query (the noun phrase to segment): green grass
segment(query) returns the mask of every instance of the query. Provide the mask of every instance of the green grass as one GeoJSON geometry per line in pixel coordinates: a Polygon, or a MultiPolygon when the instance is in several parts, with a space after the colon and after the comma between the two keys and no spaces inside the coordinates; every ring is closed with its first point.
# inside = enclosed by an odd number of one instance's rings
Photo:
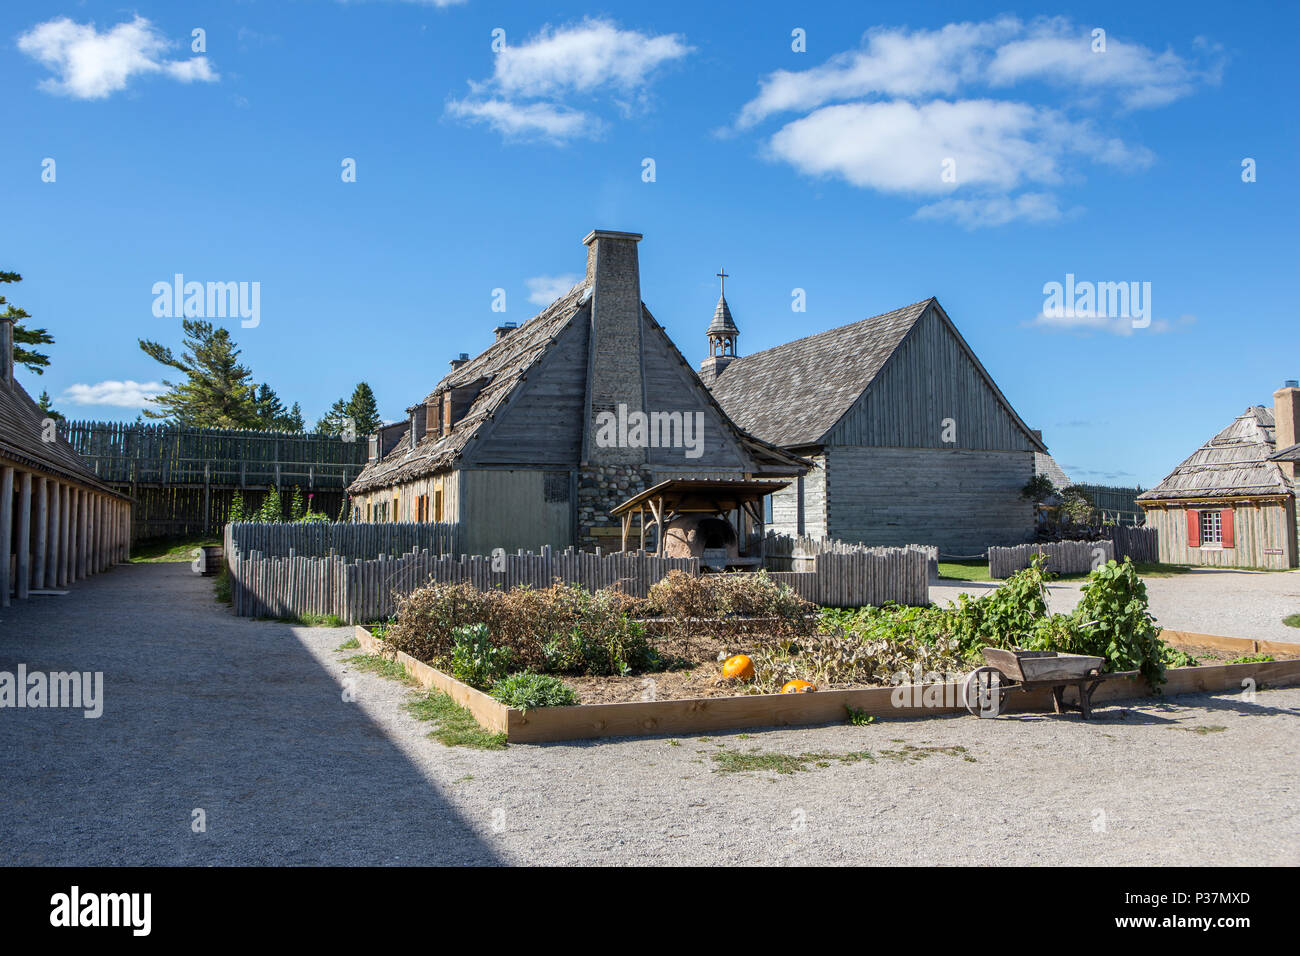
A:
{"type": "Polygon", "coordinates": [[[228,568],[223,567],[219,573],[214,577],[214,597],[216,601],[223,603],[229,606],[233,604],[232,588],[228,568]]]}
{"type": "Polygon", "coordinates": [[[134,563],[190,563],[194,558],[194,549],[203,546],[221,546],[221,540],[206,536],[193,536],[150,539],[133,543],[131,548],[132,554],[130,561],[134,563]]]}
{"type": "Polygon", "coordinates": [[[458,705],[447,695],[437,690],[417,697],[406,704],[406,709],[418,720],[436,722],[436,727],[427,735],[447,746],[462,746],[475,749],[498,750],[507,748],[507,739],[505,733],[493,733],[483,728],[468,710],[458,705]]]}
{"type": "Polygon", "coordinates": [[[352,664],[357,670],[375,674],[379,676],[415,684],[414,680],[401,663],[378,655],[363,654],[347,658],[346,662],[352,664]]]}
{"type": "Polygon", "coordinates": [[[754,750],[748,752],[726,751],[711,754],[716,773],[730,773],[768,771],[784,775],[809,771],[809,763],[821,767],[829,767],[832,760],[842,763],[855,763],[865,760],[874,763],[875,757],[868,751],[842,753],[818,752],[806,752],[796,755],[754,750]]]}
{"type": "Polygon", "coordinates": [[[1300,613],[1295,613],[1283,618],[1282,624],[1293,627],[1300,628],[1300,613]]]}
{"type": "Polygon", "coordinates": [[[979,559],[971,560],[942,561],[938,563],[938,574],[942,578],[971,581],[986,581],[990,580],[987,560],[979,559]]]}
{"type": "Polygon", "coordinates": [[[343,651],[356,649],[360,647],[359,640],[354,636],[341,644],[336,649],[336,651],[343,651]]]}

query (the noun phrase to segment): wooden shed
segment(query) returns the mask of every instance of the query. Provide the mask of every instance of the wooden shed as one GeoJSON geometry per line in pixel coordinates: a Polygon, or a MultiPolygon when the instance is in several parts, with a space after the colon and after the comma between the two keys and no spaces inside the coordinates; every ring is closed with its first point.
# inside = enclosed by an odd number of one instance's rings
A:
{"type": "Polygon", "coordinates": [[[1138,497],[1138,504],[1145,510],[1147,525],[1159,531],[1159,560],[1166,563],[1248,568],[1288,568],[1297,566],[1297,533],[1293,465],[1275,460],[1279,434],[1285,439],[1295,436],[1295,415],[1300,389],[1289,386],[1275,394],[1275,409],[1260,405],[1250,407],[1199,448],[1158,485],[1138,497]]]}

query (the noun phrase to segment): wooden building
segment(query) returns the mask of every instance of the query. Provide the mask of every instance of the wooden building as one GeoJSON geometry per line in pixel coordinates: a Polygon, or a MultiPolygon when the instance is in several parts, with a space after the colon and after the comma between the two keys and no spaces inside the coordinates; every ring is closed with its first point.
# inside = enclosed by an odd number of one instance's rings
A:
{"type": "Polygon", "coordinates": [[[739,356],[734,342],[739,332],[723,297],[708,331],[711,352],[699,372],[732,419],[752,435],[815,462],[808,474],[772,497],[769,527],[783,534],[823,536],[875,545],[936,544],[944,555],[978,555],[991,545],[1010,545],[1030,540],[1034,530],[1033,505],[1020,494],[1035,473],[1035,454],[1047,454],[1039,435],[1026,427],[935,298],[747,356],[739,356]]]}
{"type": "Polygon", "coordinates": [[[794,477],[804,472],[808,463],[744,432],[732,422],[641,300],[637,234],[597,230],[586,236],[587,270],[581,282],[528,322],[496,328],[496,341],[477,357],[462,354],[426,397],[407,409],[407,419],[370,437],[370,461],[350,489],[355,521],[458,521],[466,553],[570,546],[618,550],[622,540],[621,520],[610,513],[620,502],[671,478],[734,480],[794,477]]]}
{"type": "Polygon", "coordinates": [[[12,598],[27,599],[33,591],[63,587],[128,558],[131,520],[128,498],[101,484],[13,376],[13,321],[0,313],[0,606],[9,607],[12,598]]]}
{"type": "Polygon", "coordinates": [[[1255,568],[1286,568],[1298,566],[1295,490],[1295,458],[1288,458],[1297,439],[1300,388],[1290,381],[1274,394],[1274,407],[1252,406],[1199,448],[1158,485],[1138,496],[1138,504],[1146,511],[1146,524],[1159,530],[1159,560],[1166,563],[1255,568]]]}

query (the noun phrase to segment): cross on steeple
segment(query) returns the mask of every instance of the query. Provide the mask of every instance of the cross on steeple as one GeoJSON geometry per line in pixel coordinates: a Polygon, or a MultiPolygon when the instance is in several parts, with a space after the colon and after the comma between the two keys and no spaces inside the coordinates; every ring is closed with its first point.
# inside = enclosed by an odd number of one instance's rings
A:
{"type": "Polygon", "coordinates": [[[714,274],[721,279],[720,288],[720,294],[725,296],[725,279],[729,276],[725,272],[725,267],[722,267],[719,273],[714,274]]]}

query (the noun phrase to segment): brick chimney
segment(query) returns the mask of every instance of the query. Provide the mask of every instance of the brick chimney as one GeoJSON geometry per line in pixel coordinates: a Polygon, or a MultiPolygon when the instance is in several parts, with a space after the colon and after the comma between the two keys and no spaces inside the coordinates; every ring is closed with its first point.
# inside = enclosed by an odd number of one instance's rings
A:
{"type": "Polygon", "coordinates": [[[586,281],[591,288],[590,415],[586,458],[592,464],[640,464],[646,461],[646,449],[631,447],[600,447],[596,440],[596,417],[602,410],[618,414],[618,405],[626,405],[627,412],[644,411],[644,393],[641,354],[641,302],[637,243],[642,239],[641,234],[600,230],[594,230],[583,240],[588,249],[586,281]]]}
{"type": "Polygon", "coordinates": [[[8,386],[14,382],[14,364],[13,360],[14,346],[14,318],[0,312],[0,384],[8,386]]]}
{"type": "MultiPolygon", "coordinates": [[[[1274,393],[1275,443],[1276,450],[1280,451],[1300,442],[1300,382],[1289,380],[1274,393]]],[[[1296,466],[1294,462],[1279,462],[1282,471],[1289,479],[1294,480],[1296,476],[1296,466]]]]}

